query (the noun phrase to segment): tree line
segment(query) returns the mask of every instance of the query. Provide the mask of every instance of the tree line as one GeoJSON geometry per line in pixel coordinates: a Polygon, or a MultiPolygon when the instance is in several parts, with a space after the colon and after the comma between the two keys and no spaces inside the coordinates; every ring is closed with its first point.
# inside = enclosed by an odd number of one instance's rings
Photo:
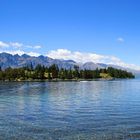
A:
{"type": "Polygon", "coordinates": [[[69,69],[59,68],[57,65],[53,64],[52,66],[48,67],[43,66],[41,65],[37,65],[34,69],[32,65],[20,68],[10,68],[10,67],[4,70],[3,71],[0,66],[0,70],[0,80],[10,80],[8,81],[17,80],[32,80],[37,79],[42,80],[49,79],[47,80],[56,79],[63,79],[61,80],[69,79],[67,80],[76,79],[87,79],[104,78],[135,78],[135,77],[131,72],[127,72],[127,71],[110,67],[102,69],[90,70],[85,70],[87,69],[81,70],[78,66],[74,66],[74,68],[73,69],[69,69]]]}

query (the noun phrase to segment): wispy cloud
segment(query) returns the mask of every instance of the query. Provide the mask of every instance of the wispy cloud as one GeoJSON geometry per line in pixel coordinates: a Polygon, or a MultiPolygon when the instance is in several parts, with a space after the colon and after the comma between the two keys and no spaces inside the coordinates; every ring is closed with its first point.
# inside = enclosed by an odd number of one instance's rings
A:
{"type": "Polygon", "coordinates": [[[10,51],[6,50],[7,51],[0,51],[0,53],[1,53],[5,52],[10,54],[15,55],[17,54],[21,56],[21,55],[26,54],[32,56],[36,56],[34,57],[40,56],[40,54],[36,52],[31,52],[33,51],[29,52],[26,52],[22,50],[16,50],[12,51],[14,50],[10,51]]]}
{"type": "Polygon", "coordinates": [[[9,44],[6,43],[2,41],[0,41],[0,48],[5,48],[9,47],[9,44]]]}
{"type": "Polygon", "coordinates": [[[35,51],[38,49],[42,48],[42,46],[38,45],[28,45],[18,42],[8,42],[0,41],[0,53],[2,52],[6,52],[13,55],[18,54],[18,55],[27,54],[31,56],[38,56],[41,55],[37,52],[35,51]]]}
{"type": "Polygon", "coordinates": [[[19,48],[25,48],[38,49],[42,48],[42,46],[38,45],[28,45],[18,42],[6,42],[0,41],[0,48],[7,48],[11,47],[16,49],[19,48]]]}
{"type": "Polygon", "coordinates": [[[35,48],[33,49],[38,49],[43,48],[39,45],[33,46],[35,48]]]}
{"type": "Polygon", "coordinates": [[[20,47],[25,46],[21,43],[17,42],[11,42],[7,45],[17,48],[22,48],[20,47]]]}
{"type": "Polygon", "coordinates": [[[29,45],[24,46],[27,48],[34,49],[39,49],[43,47],[39,45],[37,45],[33,46],[29,45]]]}
{"type": "Polygon", "coordinates": [[[124,38],[120,37],[118,38],[117,39],[117,40],[119,43],[123,43],[124,42],[124,38]]]}

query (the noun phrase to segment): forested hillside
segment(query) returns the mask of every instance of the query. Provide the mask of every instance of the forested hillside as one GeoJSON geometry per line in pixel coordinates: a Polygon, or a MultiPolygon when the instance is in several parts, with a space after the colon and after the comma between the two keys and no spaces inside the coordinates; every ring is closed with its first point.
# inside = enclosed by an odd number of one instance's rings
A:
{"type": "Polygon", "coordinates": [[[56,65],[53,65],[49,67],[38,65],[37,65],[34,69],[32,65],[29,66],[21,68],[10,68],[10,67],[4,70],[3,71],[0,67],[0,80],[7,80],[11,81],[15,80],[16,81],[29,80],[33,80],[37,79],[42,80],[60,79],[64,80],[81,79],[88,79],[105,78],[135,78],[135,76],[130,72],[124,71],[126,70],[117,69],[110,67],[109,67],[105,69],[87,70],[80,70],[78,66],[74,66],[74,69],[62,69],[64,68],[58,69],[60,68],[56,65]]]}

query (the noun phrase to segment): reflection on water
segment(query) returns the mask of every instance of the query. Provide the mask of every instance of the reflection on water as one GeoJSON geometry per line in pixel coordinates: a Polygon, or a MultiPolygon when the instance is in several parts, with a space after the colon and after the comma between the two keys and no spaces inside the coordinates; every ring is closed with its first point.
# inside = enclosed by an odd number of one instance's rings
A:
{"type": "Polygon", "coordinates": [[[51,140],[77,140],[82,139],[86,140],[115,139],[140,139],[140,80],[118,80],[116,81],[100,81],[78,82],[20,82],[18,83],[14,82],[10,82],[0,83],[0,139],[10,140],[14,139],[27,140],[35,139],[33,140],[40,140],[44,139],[51,140]]]}

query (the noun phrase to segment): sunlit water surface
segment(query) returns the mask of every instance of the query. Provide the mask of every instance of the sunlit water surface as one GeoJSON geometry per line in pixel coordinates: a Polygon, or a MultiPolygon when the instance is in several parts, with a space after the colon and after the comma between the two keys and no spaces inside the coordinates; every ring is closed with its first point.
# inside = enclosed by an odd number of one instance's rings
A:
{"type": "Polygon", "coordinates": [[[127,80],[105,81],[72,82],[4,82],[0,82],[0,140],[67,140],[107,140],[111,139],[116,140],[122,139],[127,140],[140,139],[140,80],[136,79],[137,80],[127,80]]]}

